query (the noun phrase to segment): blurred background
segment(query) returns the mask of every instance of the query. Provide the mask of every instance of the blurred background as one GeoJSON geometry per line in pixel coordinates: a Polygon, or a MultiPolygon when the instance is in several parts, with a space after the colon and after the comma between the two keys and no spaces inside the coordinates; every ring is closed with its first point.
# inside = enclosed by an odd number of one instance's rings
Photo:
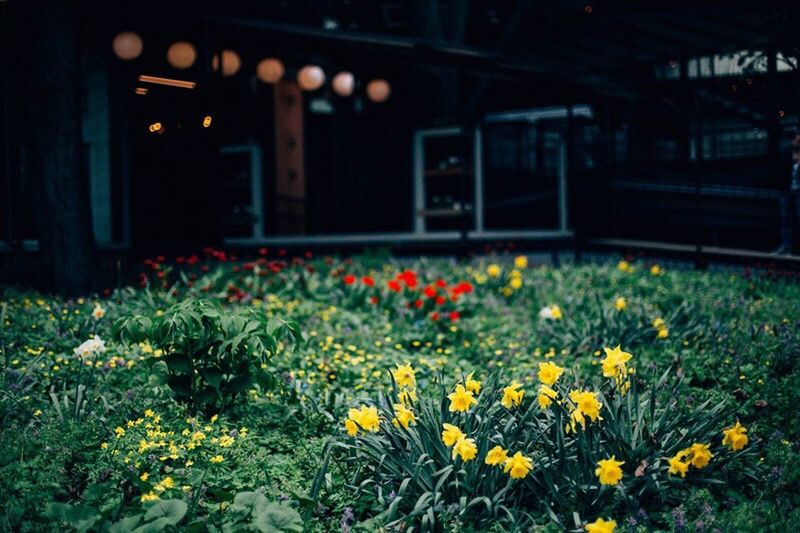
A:
{"type": "Polygon", "coordinates": [[[170,1],[0,0],[0,211],[0,272],[6,279],[64,292],[87,292],[119,276],[119,265],[150,254],[180,254],[214,246],[250,254],[262,249],[349,251],[378,246],[401,252],[469,253],[503,242],[530,249],[639,250],[688,256],[701,266],[714,257],[750,262],[769,260],[797,266],[800,235],[800,136],[795,135],[800,107],[800,18],[796,3],[775,1],[585,0],[310,0],[296,1],[228,0],[170,1]]]}

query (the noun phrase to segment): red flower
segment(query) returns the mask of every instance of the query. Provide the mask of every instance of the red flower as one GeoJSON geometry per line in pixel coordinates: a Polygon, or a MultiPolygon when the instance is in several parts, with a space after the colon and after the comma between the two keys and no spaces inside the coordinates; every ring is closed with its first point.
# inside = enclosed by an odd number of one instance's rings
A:
{"type": "Polygon", "coordinates": [[[304,255],[306,259],[312,259],[313,257],[313,253],[310,251],[306,251],[304,255]]]}
{"type": "Polygon", "coordinates": [[[414,303],[417,309],[422,308],[422,307],[424,303],[421,299],[417,299],[414,303]]]}
{"type": "Polygon", "coordinates": [[[437,279],[436,281],[436,285],[440,288],[444,288],[448,285],[447,284],[443,279],[437,279]]]}
{"type": "Polygon", "coordinates": [[[438,311],[435,311],[430,314],[430,317],[433,322],[438,321],[440,317],[440,315],[438,311]]]}
{"type": "Polygon", "coordinates": [[[440,295],[436,297],[435,302],[438,305],[442,305],[446,302],[446,298],[440,295]]]}
{"type": "Polygon", "coordinates": [[[182,256],[180,256],[176,258],[176,262],[177,264],[181,264],[185,262],[187,260],[182,256]]]}
{"type": "Polygon", "coordinates": [[[426,297],[430,298],[434,298],[436,296],[437,292],[436,288],[431,286],[427,286],[423,291],[426,297]]]}
{"type": "Polygon", "coordinates": [[[401,287],[399,283],[398,282],[394,280],[390,280],[387,284],[388,288],[394,292],[399,292],[401,291],[401,287]]]}
{"type": "Polygon", "coordinates": [[[346,286],[347,285],[351,285],[356,282],[356,277],[351,274],[347,274],[349,275],[344,276],[343,280],[346,286]]]}
{"type": "Polygon", "coordinates": [[[375,282],[373,278],[369,276],[363,276],[362,279],[362,283],[367,286],[369,287],[373,287],[375,282]]]}
{"type": "Polygon", "coordinates": [[[415,288],[418,282],[416,273],[410,270],[406,270],[396,277],[402,281],[410,288],[415,288]]]}
{"type": "Polygon", "coordinates": [[[376,305],[379,303],[379,298],[376,296],[372,296],[369,300],[371,304],[376,305]]]}
{"type": "Polygon", "coordinates": [[[186,260],[187,264],[192,265],[197,264],[199,261],[199,259],[197,255],[192,255],[186,260]]]}
{"type": "Polygon", "coordinates": [[[205,272],[209,272],[210,269],[208,265],[203,265],[201,268],[202,271],[205,272]]]}
{"type": "Polygon", "coordinates": [[[261,256],[266,256],[268,253],[268,248],[262,247],[258,251],[261,256]]]}
{"type": "Polygon", "coordinates": [[[449,315],[451,322],[456,322],[459,320],[460,316],[459,312],[457,311],[451,311],[449,315]]]}

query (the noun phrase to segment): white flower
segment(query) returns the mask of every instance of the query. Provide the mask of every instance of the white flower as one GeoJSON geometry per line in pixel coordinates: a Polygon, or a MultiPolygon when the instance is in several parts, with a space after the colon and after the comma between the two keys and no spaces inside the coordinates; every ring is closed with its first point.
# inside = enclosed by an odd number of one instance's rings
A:
{"type": "Polygon", "coordinates": [[[106,312],[105,311],[99,304],[97,304],[92,312],[92,317],[96,320],[103,318],[106,312]]]}
{"type": "Polygon", "coordinates": [[[539,312],[539,317],[546,320],[557,320],[561,319],[563,315],[561,310],[559,306],[554,305],[552,306],[546,306],[542,308],[539,312]]]}
{"type": "Polygon", "coordinates": [[[73,350],[75,354],[82,358],[87,358],[106,351],[105,342],[96,334],[94,338],[87,340],[78,347],[73,350]]]}

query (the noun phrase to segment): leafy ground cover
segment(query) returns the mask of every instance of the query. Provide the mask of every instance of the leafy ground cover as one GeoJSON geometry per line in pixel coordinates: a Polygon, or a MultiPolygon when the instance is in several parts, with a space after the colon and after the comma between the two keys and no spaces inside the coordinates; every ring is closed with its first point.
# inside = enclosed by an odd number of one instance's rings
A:
{"type": "Polygon", "coordinates": [[[792,531],[800,528],[800,424],[794,411],[800,380],[800,288],[793,277],[768,271],[702,272],[666,268],[643,260],[560,266],[532,265],[524,256],[502,253],[462,262],[429,258],[399,261],[378,255],[346,259],[262,255],[246,262],[209,248],[198,256],[146,260],[137,287],[119,287],[99,296],[68,300],[5,287],[0,306],[0,420],[0,529],[11,531],[374,531],[378,530],[467,531],[792,531]]]}

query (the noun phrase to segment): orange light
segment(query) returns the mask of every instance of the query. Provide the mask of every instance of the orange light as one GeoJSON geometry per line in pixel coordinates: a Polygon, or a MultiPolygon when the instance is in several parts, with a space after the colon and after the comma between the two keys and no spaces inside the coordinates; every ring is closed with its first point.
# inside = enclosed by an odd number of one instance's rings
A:
{"type": "Polygon", "coordinates": [[[148,128],[151,133],[163,133],[164,128],[162,124],[163,123],[157,122],[150,124],[148,128]]]}
{"type": "Polygon", "coordinates": [[[138,34],[128,31],[120,33],[113,39],[112,46],[113,49],[118,58],[129,61],[137,58],[141,55],[143,48],[143,43],[141,38],[138,34]]]}
{"type": "Polygon", "coordinates": [[[194,89],[196,86],[196,82],[174,79],[157,77],[146,75],[140,75],[138,79],[140,82],[164,85],[189,89],[194,89]]]}
{"type": "Polygon", "coordinates": [[[388,81],[384,79],[376,79],[369,82],[366,88],[367,95],[371,101],[378,103],[383,103],[389,99],[391,92],[391,87],[388,81]]]}
{"type": "Polygon", "coordinates": [[[210,127],[212,122],[212,117],[210,116],[204,116],[202,124],[204,128],[206,128],[210,127]]]}
{"type": "Polygon", "coordinates": [[[148,93],[148,89],[143,87],[136,87],[134,92],[138,95],[147,95],[148,93]]]}

